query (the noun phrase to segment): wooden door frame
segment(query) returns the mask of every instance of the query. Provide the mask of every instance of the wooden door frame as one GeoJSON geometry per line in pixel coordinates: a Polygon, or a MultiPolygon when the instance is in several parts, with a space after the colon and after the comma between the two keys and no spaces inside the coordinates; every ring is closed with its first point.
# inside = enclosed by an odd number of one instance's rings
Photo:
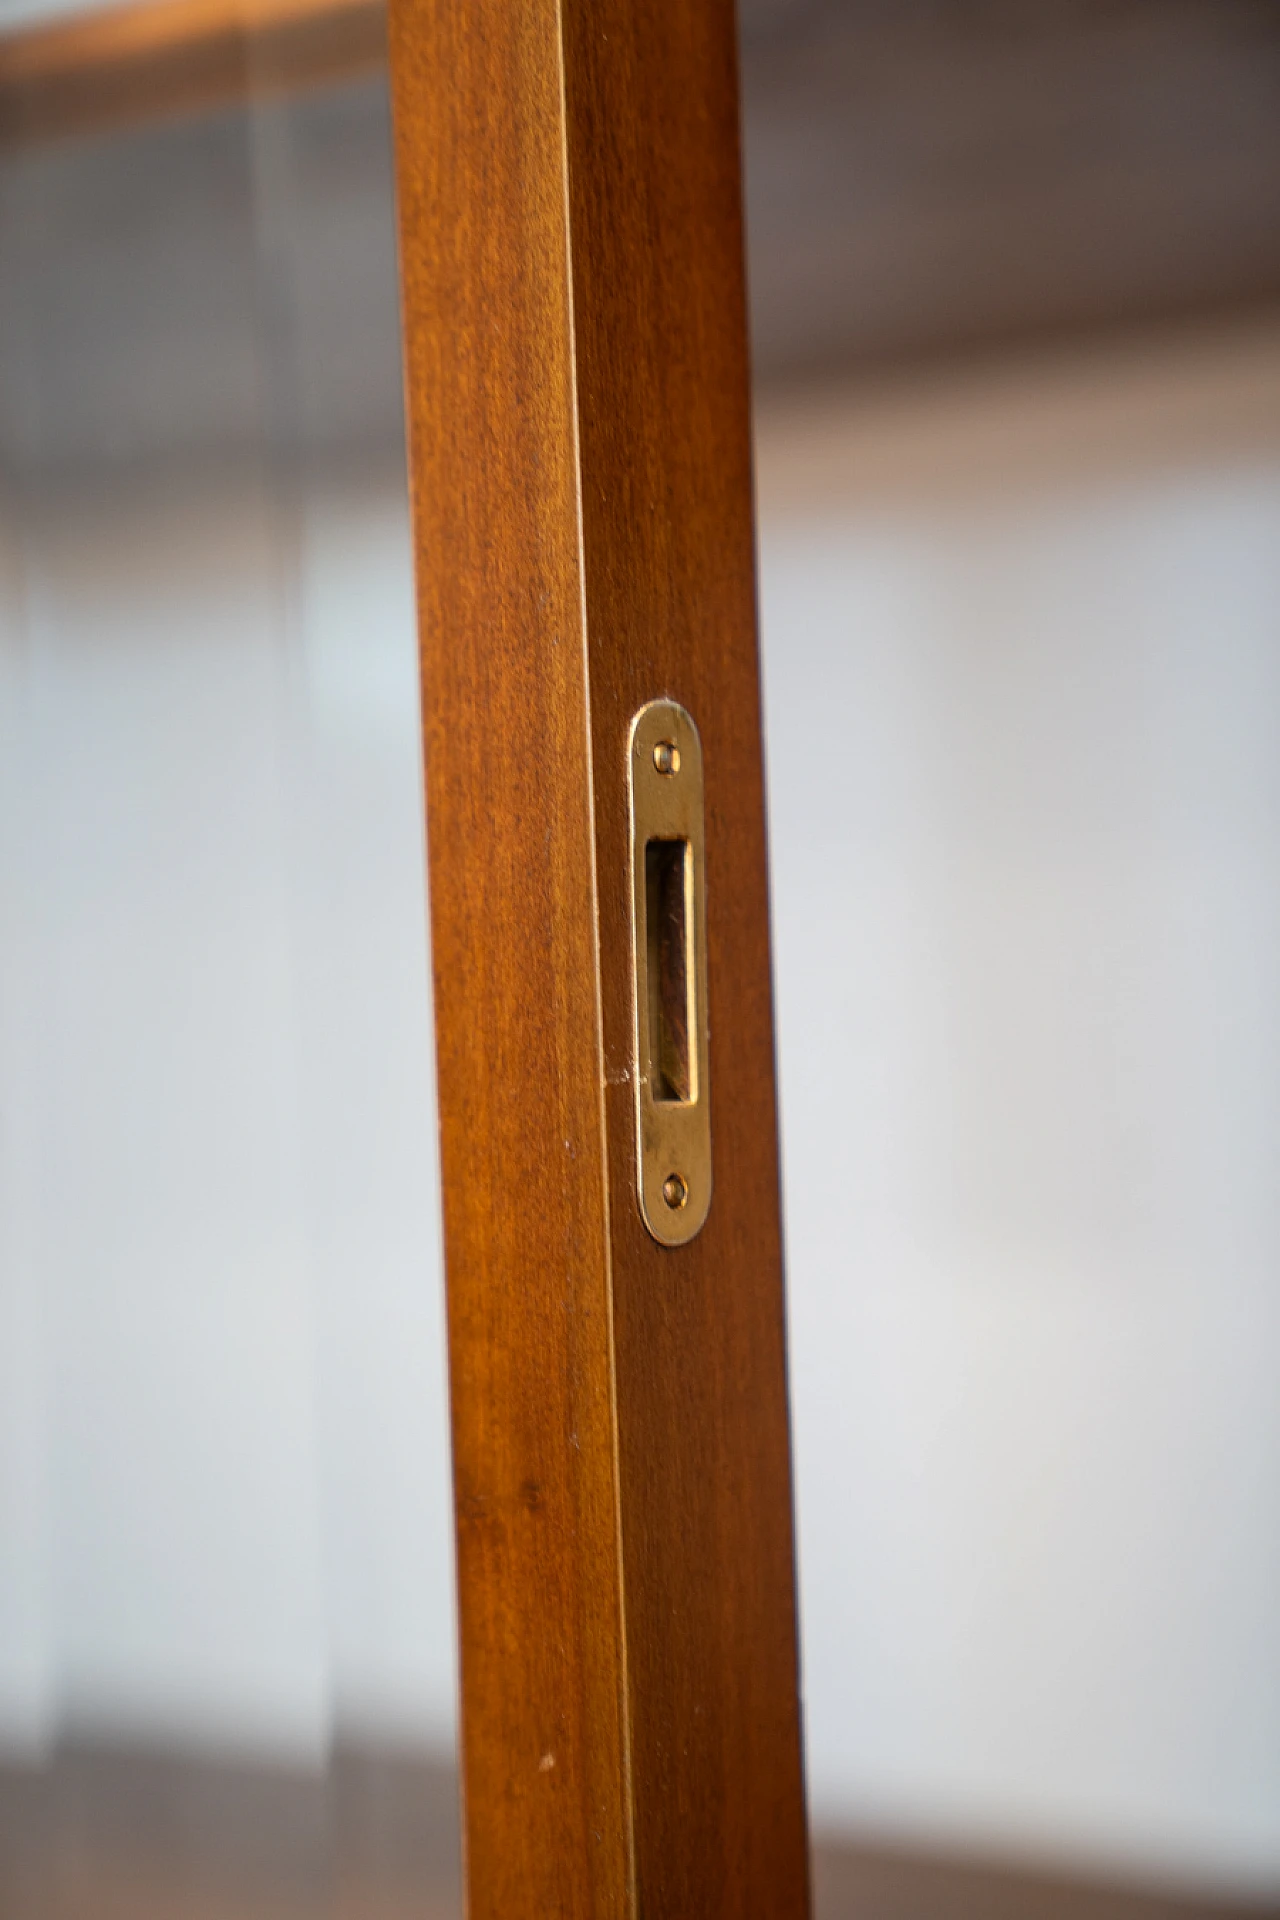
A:
{"type": "Polygon", "coordinates": [[[421,633],[460,1603],[465,1857],[472,1920],[643,1915],[645,1920],[796,1920],[809,1909],[801,1757],[754,561],[735,25],[729,0],[391,0],[390,48],[398,165],[410,463],[421,633]],[[637,1209],[626,770],[631,716],[661,695],[691,712],[704,740],[713,1202],[701,1234],[680,1249],[657,1245],[637,1209]]]}
{"type": "MultiPolygon", "coordinates": [[[[466,1869],[471,1920],[800,1920],[809,1908],[800,1729],[753,534],[734,0],[391,0],[389,50],[396,133],[410,471],[421,641],[459,1585],[466,1869]],[[704,750],[706,957],[713,1196],[705,1226],[686,1246],[658,1245],[637,1206],[628,746],[631,718],[657,696],[677,700],[693,715],[704,750]]],[[[152,0],[0,40],[0,145],[57,139],[353,76],[385,57],[379,0],[152,0]]]]}

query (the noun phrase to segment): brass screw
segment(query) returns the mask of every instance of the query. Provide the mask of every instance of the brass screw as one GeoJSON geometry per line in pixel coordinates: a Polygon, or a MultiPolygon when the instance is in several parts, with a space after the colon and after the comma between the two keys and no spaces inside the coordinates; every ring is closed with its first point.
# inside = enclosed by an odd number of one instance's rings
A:
{"type": "Polygon", "coordinates": [[[687,1202],[689,1189],[686,1180],[676,1171],[667,1176],[663,1183],[662,1192],[665,1203],[673,1212],[683,1208],[687,1202]]]}
{"type": "Polygon", "coordinates": [[[664,740],[657,743],[653,750],[653,760],[655,768],[661,775],[668,776],[679,773],[681,761],[679,749],[673,742],[664,740]]]}

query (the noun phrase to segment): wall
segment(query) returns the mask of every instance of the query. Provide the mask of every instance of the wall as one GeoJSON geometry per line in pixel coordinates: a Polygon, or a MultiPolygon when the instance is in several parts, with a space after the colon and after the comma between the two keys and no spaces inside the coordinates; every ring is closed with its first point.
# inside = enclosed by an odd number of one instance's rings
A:
{"type": "Polygon", "coordinates": [[[340,1717],[417,1739],[449,1738],[454,1712],[442,1335],[415,672],[403,475],[391,470],[312,488],[291,524],[253,472],[48,499],[27,526],[24,621],[6,634],[7,706],[21,750],[4,760],[5,926],[22,930],[4,1034],[6,1305],[26,1348],[13,1341],[4,1593],[16,1616],[0,1640],[3,1717],[30,1739],[55,1721],[318,1752],[340,1717]]]}
{"type": "Polygon", "coordinates": [[[1280,1885],[1280,1399],[1275,1391],[1280,1259],[1280,765],[1280,337],[1274,333],[962,379],[895,400],[833,395],[767,411],[760,428],[762,574],[810,1780],[819,1818],[1132,1868],[1280,1885]]]}

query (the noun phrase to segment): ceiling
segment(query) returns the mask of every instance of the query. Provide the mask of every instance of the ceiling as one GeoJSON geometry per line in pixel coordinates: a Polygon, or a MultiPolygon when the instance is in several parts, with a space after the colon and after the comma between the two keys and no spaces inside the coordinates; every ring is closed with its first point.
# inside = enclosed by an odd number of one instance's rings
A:
{"type": "Polygon", "coordinates": [[[741,0],[744,124],[756,366],[765,380],[1000,346],[1013,340],[1121,326],[1266,302],[1280,298],[1280,4],[1260,0],[741,0]]]}
{"type": "MultiPolygon", "coordinates": [[[[742,0],[742,64],[753,343],[757,383],[776,392],[829,377],[878,379],[884,370],[1059,339],[1101,339],[1129,329],[1280,304],[1280,0],[742,0]]],[[[365,77],[243,112],[228,101],[207,113],[136,123],[94,139],[92,165],[79,139],[49,139],[18,150],[0,176],[0,222],[9,272],[0,277],[0,444],[31,469],[168,458],[180,444],[229,449],[271,441],[280,450],[398,444],[401,399],[387,91],[375,60],[365,77]]]]}

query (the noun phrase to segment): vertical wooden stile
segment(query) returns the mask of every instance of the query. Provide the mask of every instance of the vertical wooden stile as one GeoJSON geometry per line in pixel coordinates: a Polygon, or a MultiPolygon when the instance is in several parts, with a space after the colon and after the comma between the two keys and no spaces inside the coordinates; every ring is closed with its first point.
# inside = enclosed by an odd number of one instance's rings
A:
{"type": "Polygon", "coordinates": [[[391,0],[412,493],[421,631],[460,1601],[465,1842],[471,1920],[799,1920],[807,1911],[753,549],[733,0],[391,0]],[[703,739],[713,1198],[705,1226],[687,1246],[661,1247],[644,1228],[636,1201],[627,752],[631,716],[660,695],[687,707],[703,739]]]}

